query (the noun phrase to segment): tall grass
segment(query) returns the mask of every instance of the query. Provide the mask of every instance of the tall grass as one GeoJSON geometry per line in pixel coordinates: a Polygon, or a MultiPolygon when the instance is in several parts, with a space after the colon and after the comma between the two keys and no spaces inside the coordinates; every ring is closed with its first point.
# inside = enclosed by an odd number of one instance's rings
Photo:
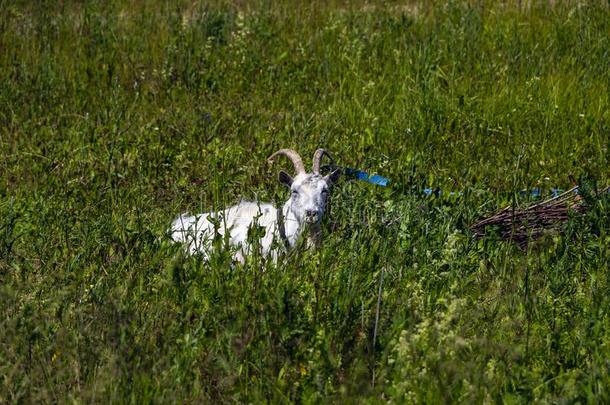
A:
{"type": "Polygon", "coordinates": [[[586,216],[572,218],[562,234],[551,234],[525,251],[491,237],[476,242],[467,229],[478,217],[512,201],[516,189],[566,187],[584,177],[609,183],[610,78],[608,74],[610,14],[605,3],[524,4],[454,1],[439,6],[428,2],[388,3],[121,1],[104,2],[2,2],[0,11],[0,265],[0,402],[246,402],[388,401],[393,402],[604,402],[610,395],[610,284],[610,211],[608,198],[592,201],[586,216]],[[233,266],[226,252],[217,252],[209,262],[185,255],[165,237],[170,220],[182,211],[203,212],[247,197],[277,202],[287,198],[264,159],[279,147],[293,147],[308,157],[320,145],[330,150],[340,164],[384,174],[393,181],[388,189],[343,180],[335,189],[323,247],[318,251],[296,251],[275,265],[255,256],[244,265],[233,266]],[[458,197],[423,198],[416,192],[426,185],[465,192],[458,197]]]}

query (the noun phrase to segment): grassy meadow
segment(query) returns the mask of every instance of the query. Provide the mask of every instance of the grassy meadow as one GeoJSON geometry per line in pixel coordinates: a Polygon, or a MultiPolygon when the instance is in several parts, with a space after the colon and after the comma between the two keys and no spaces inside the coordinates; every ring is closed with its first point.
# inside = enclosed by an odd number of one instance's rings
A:
{"type": "Polygon", "coordinates": [[[527,206],[518,190],[564,188],[582,182],[590,188],[610,185],[610,10],[607,2],[507,2],[483,1],[415,2],[125,1],[17,1],[0,1],[0,403],[214,403],[237,402],[307,403],[380,402],[403,403],[593,403],[610,401],[610,198],[587,198],[587,214],[573,215],[561,233],[550,233],[524,250],[493,236],[475,240],[468,225],[506,205],[527,206]],[[229,252],[217,251],[208,262],[186,255],[166,237],[169,224],[180,212],[203,212],[237,202],[241,198],[282,203],[289,194],[276,180],[279,168],[293,169],[287,160],[269,167],[265,157],[285,146],[298,150],[309,166],[315,148],[328,148],[338,164],[390,177],[390,188],[343,179],[333,189],[331,214],[324,221],[324,244],[318,251],[298,249],[274,264],[254,254],[244,265],[232,265],[229,252]],[[438,187],[461,195],[422,197],[423,187],[438,187]]]}

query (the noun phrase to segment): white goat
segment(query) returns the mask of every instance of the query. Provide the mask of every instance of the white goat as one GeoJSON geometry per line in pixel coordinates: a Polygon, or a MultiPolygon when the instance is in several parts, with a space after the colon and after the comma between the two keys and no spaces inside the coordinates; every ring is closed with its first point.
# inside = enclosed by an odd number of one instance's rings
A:
{"type": "Polygon", "coordinates": [[[282,208],[276,208],[272,204],[253,201],[242,201],[235,205],[220,211],[190,216],[183,214],[173,221],[171,232],[173,241],[185,243],[188,253],[202,253],[206,259],[212,247],[212,241],[217,234],[223,238],[227,233],[229,244],[237,248],[232,258],[243,263],[246,256],[251,253],[252,247],[248,239],[249,230],[256,226],[263,228],[264,233],[260,239],[263,257],[271,253],[274,260],[277,260],[277,251],[272,248],[274,240],[280,240],[286,248],[291,248],[296,244],[300,235],[307,229],[308,244],[317,246],[321,242],[320,225],[327,205],[330,187],[340,176],[340,168],[325,176],[320,175],[320,163],[323,156],[331,156],[323,149],[316,150],[313,159],[312,173],[307,173],[300,156],[293,149],[281,149],[267,158],[270,163],[278,155],[284,155],[292,161],[296,172],[294,179],[284,171],[280,171],[278,178],[281,183],[291,189],[291,196],[282,208]]]}

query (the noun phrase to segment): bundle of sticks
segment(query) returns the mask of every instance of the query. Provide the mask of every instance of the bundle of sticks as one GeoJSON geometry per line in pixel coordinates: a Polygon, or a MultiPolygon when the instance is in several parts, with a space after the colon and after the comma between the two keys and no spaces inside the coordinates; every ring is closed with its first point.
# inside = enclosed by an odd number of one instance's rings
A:
{"type": "MultiPolygon", "coordinates": [[[[583,213],[586,209],[585,203],[579,192],[579,187],[577,186],[561,194],[525,208],[519,208],[514,205],[509,206],[492,215],[477,222],[471,228],[475,237],[479,238],[488,234],[489,227],[494,226],[501,238],[515,242],[520,248],[526,248],[529,241],[535,240],[548,231],[558,230],[568,219],[571,213],[583,213]]],[[[610,187],[606,187],[601,193],[610,191],[610,187]]]]}

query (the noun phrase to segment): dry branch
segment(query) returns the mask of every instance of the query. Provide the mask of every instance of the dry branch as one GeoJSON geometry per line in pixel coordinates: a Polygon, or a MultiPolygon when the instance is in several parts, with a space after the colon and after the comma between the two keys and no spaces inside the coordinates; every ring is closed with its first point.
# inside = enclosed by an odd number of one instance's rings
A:
{"type": "MultiPolygon", "coordinates": [[[[560,230],[562,225],[566,222],[572,213],[581,214],[587,209],[583,199],[579,193],[579,188],[576,186],[558,196],[543,201],[525,208],[519,208],[513,205],[507,207],[494,214],[479,221],[470,227],[476,238],[484,237],[488,232],[488,227],[493,226],[497,229],[502,239],[513,241],[522,248],[526,247],[529,241],[535,240],[548,231],[555,231],[560,230]]],[[[610,191],[609,186],[599,194],[610,191]]]]}

